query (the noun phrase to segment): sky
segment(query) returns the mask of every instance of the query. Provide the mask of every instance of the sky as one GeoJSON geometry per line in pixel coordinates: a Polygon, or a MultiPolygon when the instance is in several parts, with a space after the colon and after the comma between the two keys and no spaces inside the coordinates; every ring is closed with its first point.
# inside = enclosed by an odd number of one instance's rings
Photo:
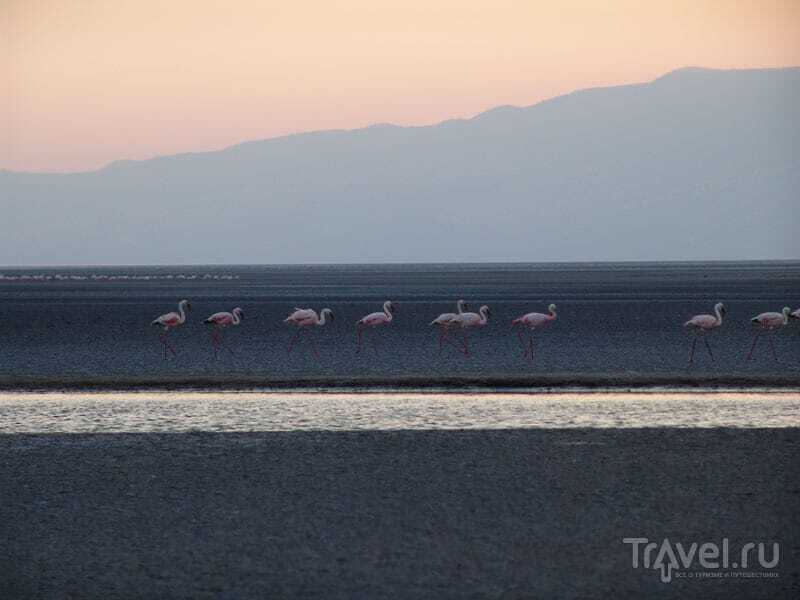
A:
{"type": "Polygon", "coordinates": [[[538,2],[509,0],[473,1],[463,0],[237,1],[179,0],[0,0],[0,102],[1,126],[0,169],[65,172],[92,170],[118,159],[139,159],[182,152],[219,149],[239,142],[310,130],[359,127],[384,122],[415,126],[471,116],[497,105],[527,105],[580,88],[648,81],[683,65],[725,68],[800,66],[800,0],[711,0],[538,2]]]}

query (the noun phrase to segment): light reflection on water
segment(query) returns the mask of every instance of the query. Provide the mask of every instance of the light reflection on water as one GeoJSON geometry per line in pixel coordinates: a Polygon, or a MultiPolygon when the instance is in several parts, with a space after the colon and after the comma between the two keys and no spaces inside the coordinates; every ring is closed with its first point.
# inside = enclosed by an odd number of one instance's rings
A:
{"type": "Polygon", "coordinates": [[[123,432],[342,430],[441,429],[694,427],[800,427],[800,392],[669,392],[535,393],[417,393],[395,392],[340,393],[288,392],[172,392],[0,393],[0,433],[90,433],[123,432]]]}

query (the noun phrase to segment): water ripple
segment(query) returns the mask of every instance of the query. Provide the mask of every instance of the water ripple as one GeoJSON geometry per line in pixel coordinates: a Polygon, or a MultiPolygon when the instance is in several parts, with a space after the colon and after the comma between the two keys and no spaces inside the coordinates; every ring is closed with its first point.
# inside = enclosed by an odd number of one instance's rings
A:
{"type": "Polygon", "coordinates": [[[210,431],[228,432],[241,431],[447,429],[588,428],[677,427],[682,428],[734,427],[800,427],[800,392],[618,393],[498,393],[494,394],[418,393],[202,392],[0,393],[0,433],[84,433],[210,431]]]}

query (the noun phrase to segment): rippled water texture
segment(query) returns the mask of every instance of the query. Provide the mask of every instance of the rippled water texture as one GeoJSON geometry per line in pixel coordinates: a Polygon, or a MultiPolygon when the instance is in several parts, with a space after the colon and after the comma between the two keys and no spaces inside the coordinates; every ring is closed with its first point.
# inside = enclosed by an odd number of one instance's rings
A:
{"type": "Polygon", "coordinates": [[[345,430],[554,428],[711,427],[800,427],[800,392],[626,393],[609,392],[533,394],[511,393],[489,394],[417,393],[243,393],[181,392],[101,393],[23,393],[0,393],[0,433],[40,432],[44,433],[67,432],[79,433],[124,432],[345,430]]]}

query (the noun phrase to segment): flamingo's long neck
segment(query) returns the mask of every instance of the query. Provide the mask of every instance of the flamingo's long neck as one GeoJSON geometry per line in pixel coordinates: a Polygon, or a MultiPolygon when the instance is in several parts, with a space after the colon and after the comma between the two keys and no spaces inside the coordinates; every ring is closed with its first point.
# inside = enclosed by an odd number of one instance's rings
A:
{"type": "Polygon", "coordinates": [[[458,314],[463,314],[464,310],[464,304],[465,304],[463,300],[459,300],[457,303],[457,310],[458,314]]]}
{"type": "Polygon", "coordinates": [[[782,324],[785,325],[788,323],[788,316],[790,311],[788,308],[784,308],[782,312],[783,319],[782,324]]]}
{"type": "Polygon", "coordinates": [[[720,310],[719,306],[715,306],[715,310],[717,325],[721,325],[722,323],[723,317],[720,310]]]}
{"type": "Polygon", "coordinates": [[[234,325],[236,325],[240,324],[239,310],[234,310],[232,313],[233,321],[232,321],[234,325]]]}
{"type": "Polygon", "coordinates": [[[390,306],[387,302],[383,307],[384,312],[387,316],[388,321],[392,321],[393,317],[390,307],[390,306]]]}
{"type": "Polygon", "coordinates": [[[181,324],[185,323],[186,318],[185,307],[184,309],[184,304],[185,303],[181,302],[178,307],[179,309],[179,315],[180,313],[179,321],[181,324]]]}
{"type": "Polygon", "coordinates": [[[556,310],[554,309],[549,309],[549,317],[551,321],[556,319],[557,315],[556,310]]]}
{"type": "Polygon", "coordinates": [[[317,324],[320,326],[324,326],[326,322],[326,312],[328,312],[324,310],[321,312],[321,316],[318,320],[317,324]]]}
{"type": "Polygon", "coordinates": [[[485,308],[481,308],[479,312],[479,313],[481,317],[480,321],[481,325],[485,325],[488,321],[488,317],[485,308]]]}

